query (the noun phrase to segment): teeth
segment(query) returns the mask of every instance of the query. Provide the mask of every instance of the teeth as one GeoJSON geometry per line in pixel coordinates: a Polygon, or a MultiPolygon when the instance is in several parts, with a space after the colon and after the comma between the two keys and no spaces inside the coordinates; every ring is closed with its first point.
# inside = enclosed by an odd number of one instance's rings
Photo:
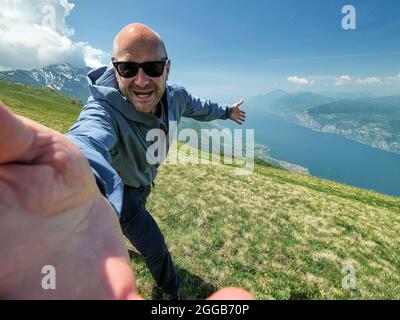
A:
{"type": "Polygon", "coordinates": [[[152,92],[141,93],[139,92],[135,92],[135,94],[140,95],[148,95],[152,93],[152,92]]]}
{"type": "Polygon", "coordinates": [[[136,95],[140,97],[148,97],[153,93],[151,92],[145,93],[141,93],[135,92],[136,95]]]}

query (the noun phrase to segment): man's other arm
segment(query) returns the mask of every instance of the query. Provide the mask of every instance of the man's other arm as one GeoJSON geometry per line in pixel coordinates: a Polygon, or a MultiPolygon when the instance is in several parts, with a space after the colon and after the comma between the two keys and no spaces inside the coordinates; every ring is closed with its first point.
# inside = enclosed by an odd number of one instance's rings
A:
{"type": "Polygon", "coordinates": [[[211,121],[219,119],[225,120],[229,118],[233,109],[228,105],[220,105],[209,100],[201,99],[197,97],[192,95],[185,89],[183,89],[184,102],[185,108],[183,111],[182,116],[194,119],[200,121],[211,121]]]}
{"type": "Polygon", "coordinates": [[[245,122],[246,114],[240,107],[243,103],[243,99],[235,103],[234,103],[232,107],[226,104],[222,105],[217,104],[212,102],[208,100],[201,99],[193,96],[183,88],[184,97],[185,101],[184,103],[185,107],[182,116],[192,118],[199,121],[210,121],[219,119],[224,120],[230,119],[240,125],[245,122]]]}

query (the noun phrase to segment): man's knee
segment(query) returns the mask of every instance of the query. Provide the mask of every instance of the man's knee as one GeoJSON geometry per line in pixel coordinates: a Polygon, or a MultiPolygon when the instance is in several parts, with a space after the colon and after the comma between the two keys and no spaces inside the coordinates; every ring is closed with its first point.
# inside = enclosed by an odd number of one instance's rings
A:
{"type": "Polygon", "coordinates": [[[165,258],[169,253],[167,247],[165,243],[164,237],[161,232],[158,233],[153,235],[153,237],[146,244],[142,254],[147,258],[145,259],[156,260],[161,260],[165,258]]]}

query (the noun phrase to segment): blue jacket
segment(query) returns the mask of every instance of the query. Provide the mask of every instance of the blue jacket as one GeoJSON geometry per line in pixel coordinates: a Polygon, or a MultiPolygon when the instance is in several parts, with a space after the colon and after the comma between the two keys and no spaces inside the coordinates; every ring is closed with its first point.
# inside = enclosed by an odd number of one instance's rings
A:
{"type": "MultiPolygon", "coordinates": [[[[146,139],[147,132],[152,129],[162,129],[168,136],[169,124],[152,114],[138,112],[130,102],[119,91],[114,69],[109,67],[102,67],[88,72],[88,78],[91,95],[81,112],[77,121],[66,135],[71,140],[78,146],[88,160],[100,188],[113,206],[119,217],[121,212],[124,184],[134,187],[149,186],[155,179],[157,172],[157,166],[149,163],[146,158],[146,152],[149,145],[146,139]]],[[[167,84],[162,100],[166,115],[164,120],[180,122],[181,117],[189,117],[201,121],[209,121],[229,118],[232,108],[227,105],[221,106],[208,100],[202,100],[193,96],[182,86],[167,84]]]]}

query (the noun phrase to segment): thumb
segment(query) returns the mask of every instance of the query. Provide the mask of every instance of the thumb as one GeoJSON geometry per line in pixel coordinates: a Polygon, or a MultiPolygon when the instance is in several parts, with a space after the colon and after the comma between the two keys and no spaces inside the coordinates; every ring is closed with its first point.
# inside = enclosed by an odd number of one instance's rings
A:
{"type": "Polygon", "coordinates": [[[242,105],[244,101],[243,98],[242,99],[234,104],[234,105],[236,108],[242,105]]]}
{"type": "Polygon", "coordinates": [[[23,157],[26,152],[33,143],[34,139],[34,132],[31,127],[24,123],[21,117],[16,115],[0,101],[0,164],[7,163],[13,161],[19,161],[23,160],[23,157]]]}

